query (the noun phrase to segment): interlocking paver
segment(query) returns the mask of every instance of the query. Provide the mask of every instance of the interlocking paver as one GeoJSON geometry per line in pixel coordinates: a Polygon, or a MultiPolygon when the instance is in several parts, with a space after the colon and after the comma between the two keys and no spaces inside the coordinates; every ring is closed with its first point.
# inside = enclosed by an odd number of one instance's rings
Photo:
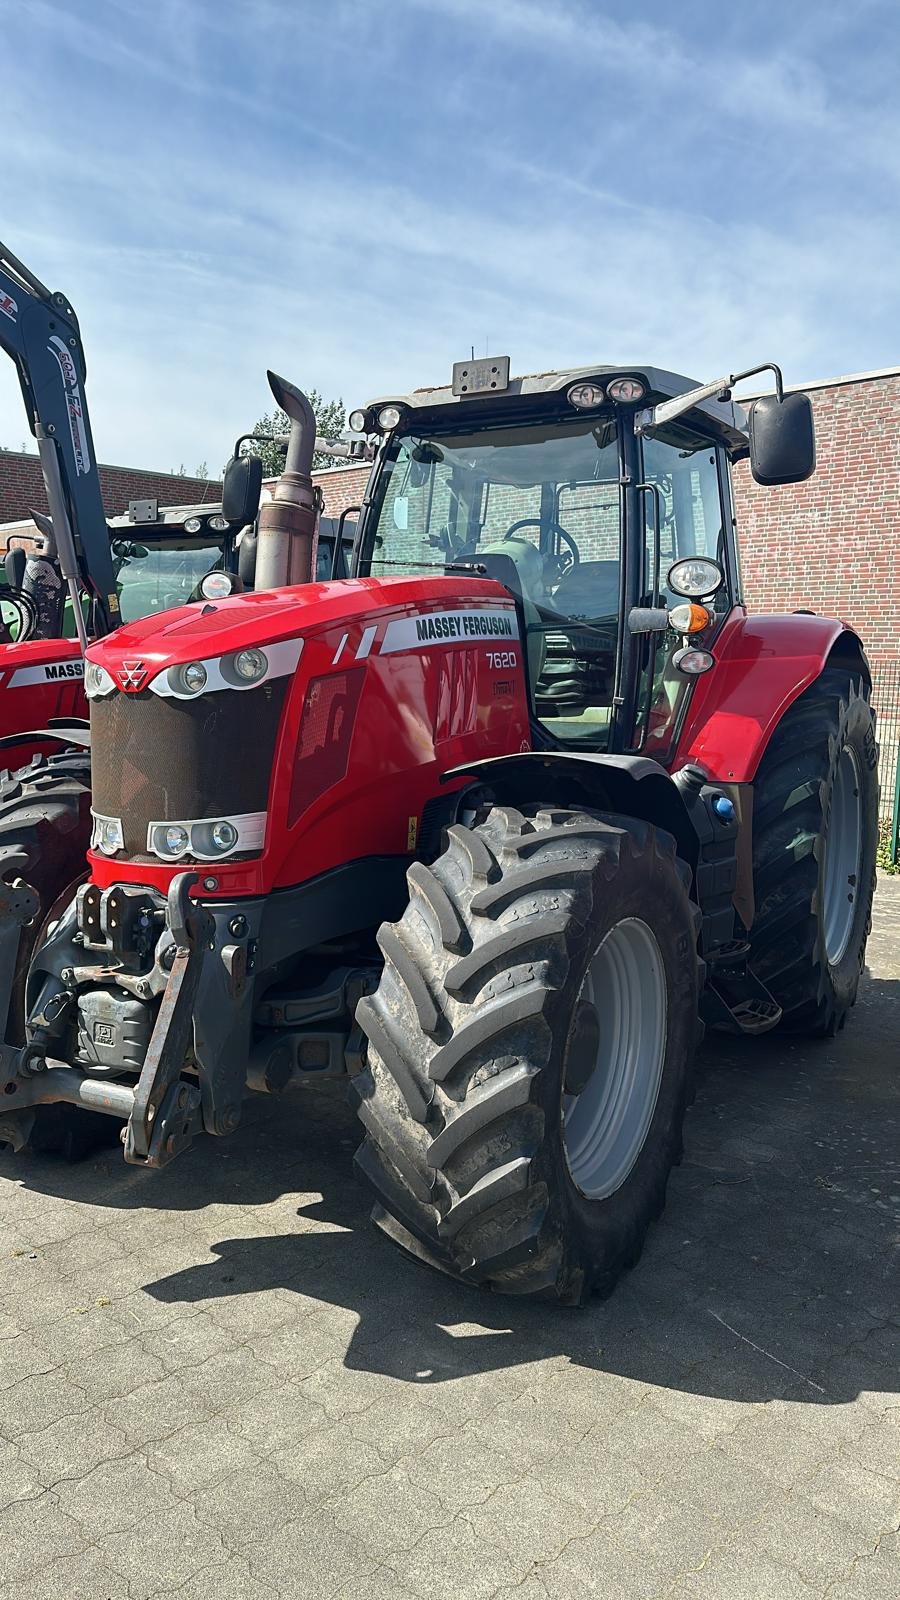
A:
{"type": "Polygon", "coordinates": [[[206,1141],[158,1176],[125,1167],[114,1148],[77,1167],[0,1153],[0,1507],[0,1600],[357,1600],[430,1600],[435,1593],[466,1600],[896,1600],[900,1338],[889,1195],[897,1144],[897,1039],[900,1034],[900,880],[880,886],[868,975],[850,1025],[835,1042],[708,1040],[700,1061],[697,1100],[688,1120],[685,1161],[670,1183],[668,1207],[637,1268],[610,1299],[577,1314],[468,1291],[408,1263],[367,1228],[367,1200],[349,1168],[355,1128],[339,1085],[248,1104],[245,1123],[232,1141],[206,1141]]]}

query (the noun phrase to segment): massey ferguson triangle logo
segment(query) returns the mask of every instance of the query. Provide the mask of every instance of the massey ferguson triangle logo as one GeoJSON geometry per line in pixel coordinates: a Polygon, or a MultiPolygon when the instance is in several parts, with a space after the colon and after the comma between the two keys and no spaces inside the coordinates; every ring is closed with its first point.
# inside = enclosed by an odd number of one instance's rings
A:
{"type": "Polygon", "coordinates": [[[147,675],[147,670],[143,661],[139,660],[123,661],[118,674],[120,683],[123,689],[139,689],[147,675]]]}

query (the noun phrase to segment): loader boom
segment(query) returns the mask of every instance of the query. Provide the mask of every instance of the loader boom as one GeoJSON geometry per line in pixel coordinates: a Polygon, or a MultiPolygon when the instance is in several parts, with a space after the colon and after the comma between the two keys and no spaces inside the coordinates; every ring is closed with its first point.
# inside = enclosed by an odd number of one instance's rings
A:
{"type": "Polygon", "coordinates": [[[49,289],[0,241],[0,345],[15,362],[32,434],[37,441],[53,528],[46,560],[33,562],[28,581],[38,612],[37,637],[58,637],[61,632],[62,612],[66,597],[73,599],[76,621],[80,621],[79,589],[91,596],[94,610],[93,635],[103,635],[118,622],[118,605],[109,531],[105,517],[85,393],[86,365],[77,316],[65,295],[49,289]]]}

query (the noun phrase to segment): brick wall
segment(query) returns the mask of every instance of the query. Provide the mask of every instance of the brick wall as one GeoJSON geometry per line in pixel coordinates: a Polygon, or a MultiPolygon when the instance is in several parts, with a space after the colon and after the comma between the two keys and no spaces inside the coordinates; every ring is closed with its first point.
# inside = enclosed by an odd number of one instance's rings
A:
{"type": "MultiPolygon", "coordinates": [[[[107,517],[127,512],[129,500],[141,498],[156,498],[161,506],[219,500],[221,492],[221,483],[172,474],[151,472],[134,468],[99,465],[102,498],[107,517]]],[[[48,510],[38,455],[0,449],[0,523],[11,522],[26,517],[30,508],[44,511],[48,510]]]]}
{"type": "MultiPolygon", "coordinates": [[[[370,464],[359,467],[328,469],[312,472],[313,482],[321,487],[324,495],[324,515],[339,516],[344,509],[361,504],[370,473],[370,464]]],[[[271,488],[276,480],[266,480],[264,487],[271,488]]]]}
{"type": "Polygon", "coordinates": [[[745,461],[734,472],[739,541],[746,596],[751,609],[783,611],[802,607],[837,616],[858,629],[873,663],[900,660],[900,374],[840,382],[809,390],[815,413],[818,464],[814,476],[804,484],[768,490],[754,484],[745,461]]]}

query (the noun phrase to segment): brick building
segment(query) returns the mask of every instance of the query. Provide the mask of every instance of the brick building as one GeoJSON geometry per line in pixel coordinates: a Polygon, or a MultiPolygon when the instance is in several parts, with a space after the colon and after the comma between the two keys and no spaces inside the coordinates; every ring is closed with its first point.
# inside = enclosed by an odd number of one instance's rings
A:
{"type": "MultiPolygon", "coordinates": [[[[156,498],[161,506],[219,500],[221,489],[219,482],[133,468],[99,464],[98,468],[105,511],[110,517],[127,512],[129,501],[140,498],[156,498]]],[[[38,455],[0,449],[0,524],[24,521],[31,509],[47,511],[47,503],[38,455]]]]}
{"type": "Polygon", "coordinates": [[[873,665],[900,662],[900,366],[875,372],[802,385],[812,400],[816,423],[817,470],[807,483],[781,488],[762,488],[752,483],[747,462],[735,469],[736,507],[744,585],[752,609],[782,611],[804,607],[836,615],[859,630],[873,665]]]}

